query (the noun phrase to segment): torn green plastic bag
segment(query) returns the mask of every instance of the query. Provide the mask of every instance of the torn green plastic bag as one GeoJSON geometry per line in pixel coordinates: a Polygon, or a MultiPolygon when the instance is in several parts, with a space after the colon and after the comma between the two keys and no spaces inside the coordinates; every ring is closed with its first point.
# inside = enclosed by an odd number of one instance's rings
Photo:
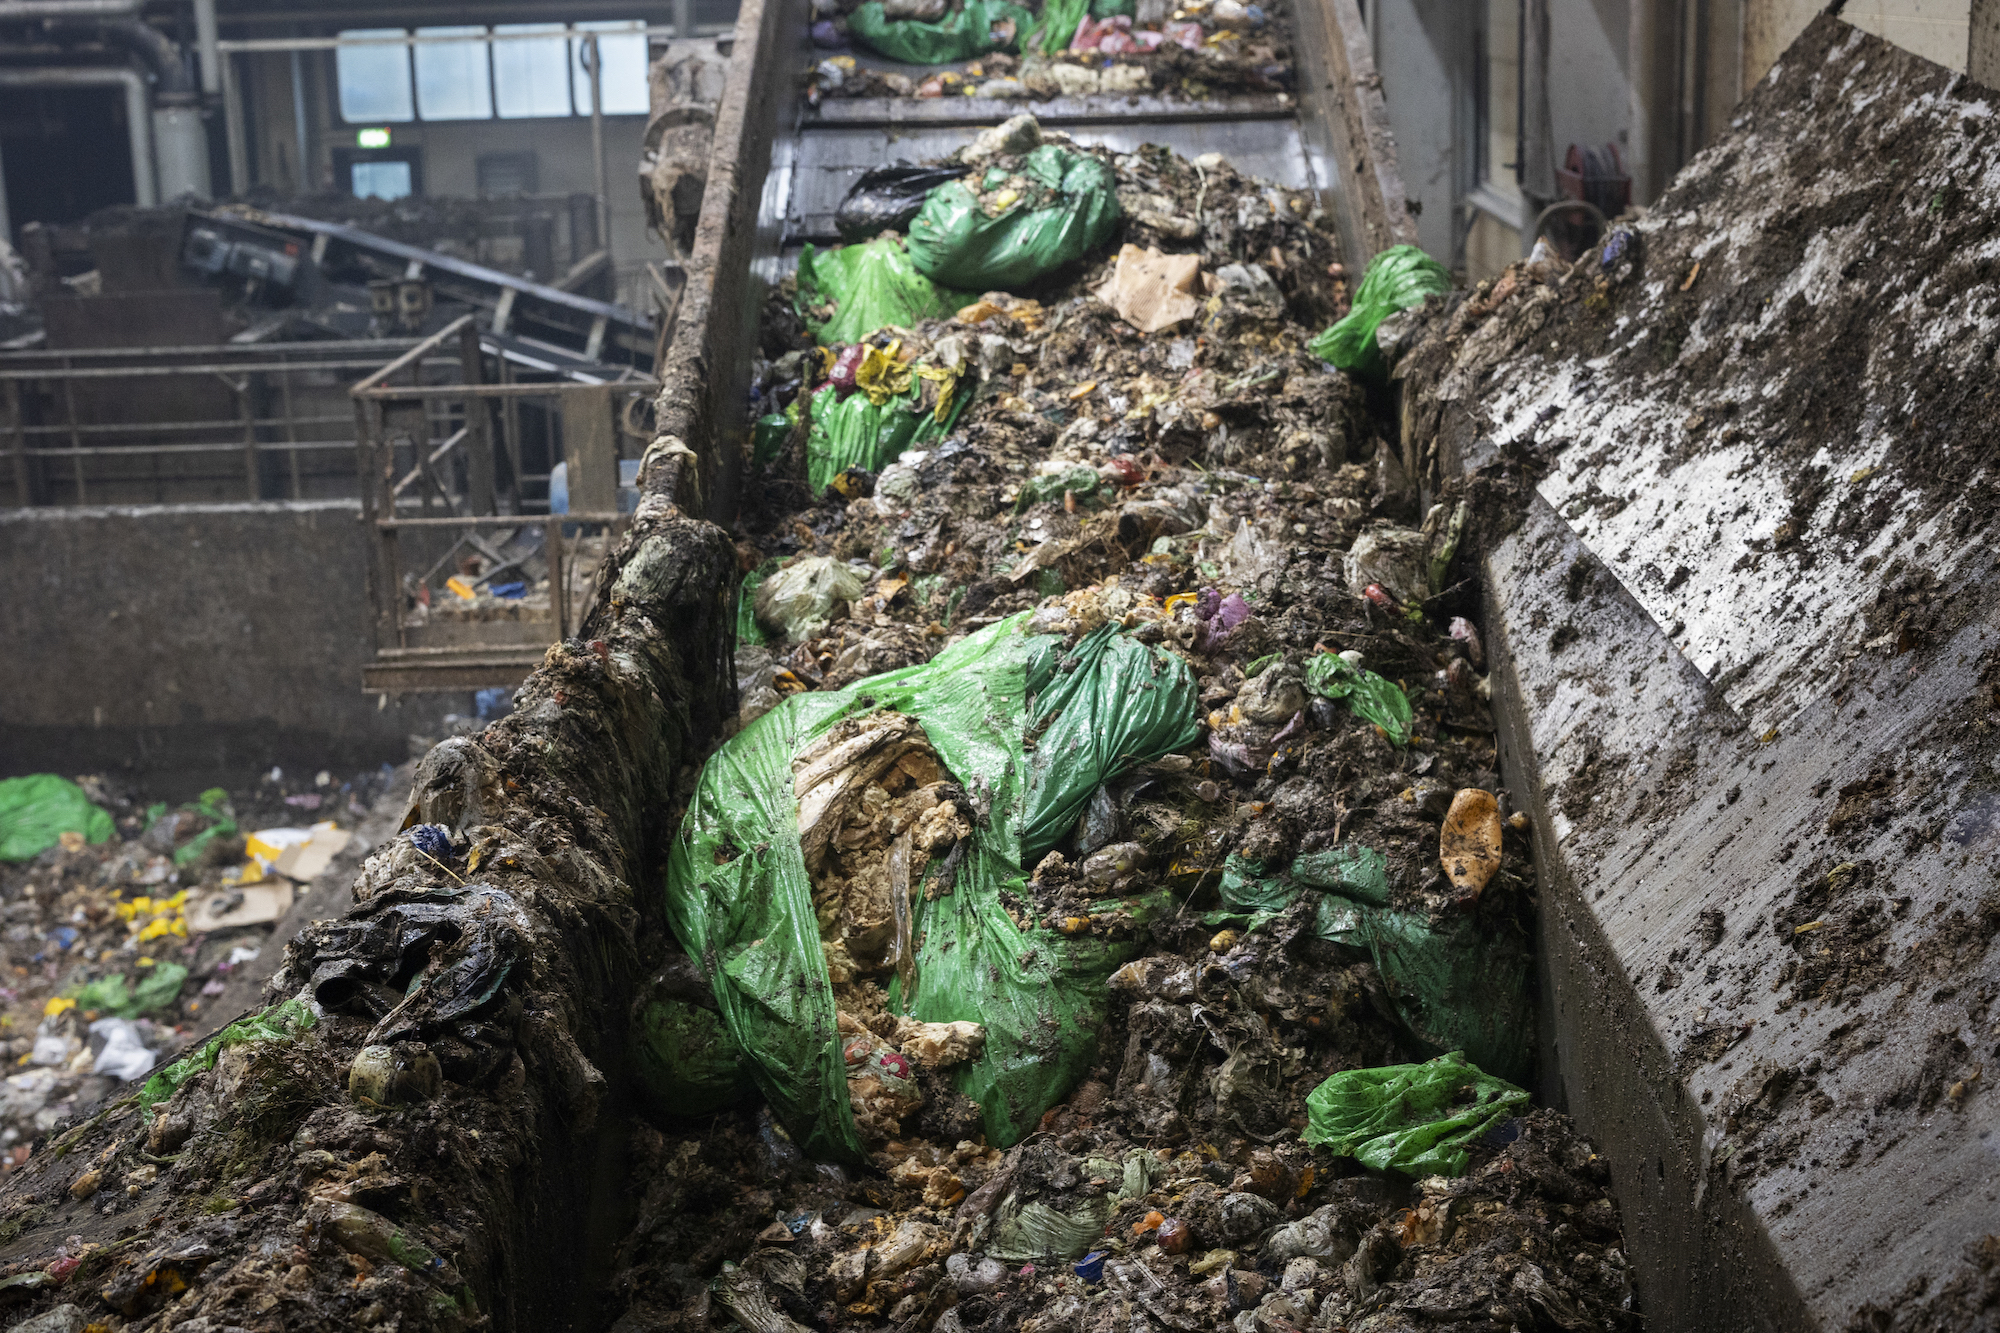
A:
{"type": "MultiPolygon", "coordinates": [[[[1094,157],[1045,143],[1024,158],[1020,172],[1056,193],[1056,200],[1036,208],[1029,199],[1020,200],[991,218],[983,214],[976,193],[963,181],[949,182],[932,190],[911,226],[906,248],[917,269],[941,285],[971,291],[1016,290],[1080,260],[1109,239],[1121,215],[1112,170],[1094,157]]],[[[982,179],[982,187],[997,187],[1009,173],[992,167],[982,179]]]]}
{"type": "Polygon", "coordinates": [[[1381,729],[1396,746],[1407,745],[1412,735],[1413,709],[1406,694],[1399,686],[1376,673],[1359,668],[1337,654],[1323,653],[1308,663],[1304,681],[1309,690],[1330,699],[1345,700],[1353,713],[1381,729]]]}
{"type": "Polygon", "coordinates": [[[138,1106],[142,1114],[170,1098],[189,1079],[213,1068],[223,1049],[248,1042],[272,1042],[289,1040],[312,1028],[317,1020],[313,1011],[303,1000],[293,999],[230,1024],[195,1050],[154,1073],[142,1085],[137,1097],[138,1106]]]}
{"type": "Polygon", "coordinates": [[[1102,480],[1096,469],[1086,464],[1077,464],[1054,472],[1034,476],[1022,484],[1014,506],[1014,513],[1018,514],[1043,501],[1062,498],[1066,492],[1075,496],[1078,501],[1087,501],[1096,496],[1102,480]]]}
{"type": "Polygon", "coordinates": [[[129,1018],[133,1018],[174,1003],[188,974],[186,966],[166,961],[141,972],[137,985],[129,986],[124,974],[116,974],[90,982],[74,995],[78,1009],[129,1018]]]}
{"type": "Polygon", "coordinates": [[[1396,1170],[1416,1179],[1432,1175],[1459,1176],[1467,1169],[1469,1145],[1503,1119],[1526,1107],[1530,1096],[1521,1088],[1483,1073],[1456,1051],[1424,1063],[1347,1071],[1332,1075],[1307,1096],[1308,1124],[1302,1140],[1354,1158],[1377,1171],[1396,1170]]]}
{"type": "Polygon", "coordinates": [[[782,413],[771,413],[759,418],[753,428],[752,467],[761,469],[781,453],[793,425],[792,419],[782,413]]]}
{"type": "Polygon", "coordinates": [[[1109,1192],[1083,1200],[1065,1213],[1035,1199],[1024,1203],[1010,1192],[996,1206],[991,1237],[984,1246],[987,1256],[1009,1262],[1080,1258],[1103,1238],[1105,1224],[1117,1203],[1144,1197],[1165,1173],[1157,1157],[1147,1149],[1130,1149],[1123,1162],[1097,1154],[1083,1158],[1078,1171],[1083,1180],[1118,1181],[1109,1192]]]}
{"type": "Polygon", "coordinates": [[[923,411],[921,380],[904,396],[893,397],[879,406],[871,402],[866,393],[853,390],[844,399],[835,385],[825,385],[810,397],[807,448],[807,480],[813,497],[821,496],[833,479],[850,466],[876,473],[908,449],[920,447],[947,434],[975,395],[963,386],[954,397],[945,421],[937,422],[933,413],[923,411]]]}
{"type": "Polygon", "coordinates": [[[1036,26],[1022,42],[1023,51],[1038,51],[1046,55],[1054,55],[1067,49],[1083,19],[1091,14],[1090,0],[1046,0],[1036,26]]]}
{"type": "Polygon", "coordinates": [[[824,493],[831,480],[850,466],[876,472],[909,448],[923,420],[917,408],[919,395],[914,391],[876,406],[864,392],[850,392],[843,399],[838,388],[829,384],[811,395],[807,454],[808,485],[815,499],[824,493]]]}
{"type": "Polygon", "coordinates": [[[1295,858],[1288,870],[1271,871],[1234,853],[1225,862],[1219,891],[1226,911],[1216,918],[1247,917],[1251,931],[1291,906],[1303,891],[1317,894],[1313,929],[1320,939],[1369,953],[1400,1022],[1411,1037],[1431,1052],[1464,1051],[1482,1067],[1508,1077],[1527,1078],[1531,1062],[1532,1011],[1529,990],[1530,958],[1526,942],[1513,934],[1489,934],[1475,916],[1462,916],[1434,925],[1425,913],[1392,909],[1387,857],[1372,848],[1348,844],[1295,858]]]}
{"type": "Polygon", "coordinates": [[[754,1089],[742,1053],[718,1013],[685,1000],[654,1000],[641,1008],[634,1035],[641,1048],[635,1063],[641,1082],[655,1104],[667,1114],[686,1116],[708,1115],[741,1099],[754,1089]]]}
{"type": "MultiPolygon", "coordinates": [[[[1179,659],[1104,627],[1065,654],[1060,637],[1023,635],[1024,612],[953,644],[928,664],[879,675],[841,690],[795,694],[732,738],[707,762],[670,858],[666,896],[669,921],[685,949],[705,968],[726,1025],[776,1116],[805,1150],[817,1157],[856,1160],[861,1154],[848,1096],[833,1003],[797,823],[791,760],[844,719],[888,708],[917,719],[941,762],[985,814],[946,884],[937,865],[911,869],[913,883],[929,879],[931,888],[912,906],[917,978],[912,995],[891,984],[891,1009],[930,1022],[968,1020],[984,1024],[988,1038],[979,1057],[951,1071],[956,1088],[982,1105],[988,1141],[1011,1146],[1087,1071],[1104,1010],[1106,980],[1135,946],[1016,925],[1000,900],[1003,891],[1026,896],[1024,870],[1069,828],[1098,785],[1131,767],[1194,744],[1199,736],[1196,682],[1179,659]]],[[[1168,904],[1157,894],[1123,904],[1139,920],[1168,904]]]]}
{"type": "MultiPolygon", "coordinates": [[[[221,787],[203,790],[195,803],[181,805],[181,811],[203,815],[212,821],[211,826],[203,830],[173,852],[173,860],[177,866],[186,866],[202,854],[209,843],[236,835],[238,829],[227,791],[221,787]]],[[[148,806],[145,817],[148,828],[168,812],[169,807],[163,802],[148,806]]]]}
{"type": "Polygon", "coordinates": [[[103,844],[115,830],[110,814],[92,803],[79,785],[55,774],[35,774],[0,780],[0,861],[26,861],[59,844],[62,832],[78,832],[89,844],[103,844]]]}
{"type": "Polygon", "coordinates": [[[848,34],[861,45],[900,62],[921,65],[936,65],[971,59],[993,51],[1010,50],[1035,19],[1029,11],[1001,0],[965,0],[958,10],[935,22],[889,19],[880,0],[867,0],[848,17],[848,34]]]}
{"type": "Polygon", "coordinates": [[[818,251],[808,244],[801,254],[798,266],[796,308],[813,336],[822,345],[858,342],[885,326],[912,327],[926,319],[947,317],[973,301],[972,295],[943,289],[915,269],[901,240],[880,236],[865,243],[818,251]],[[832,317],[819,321],[809,311],[831,304],[832,317]]]}
{"type": "Polygon", "coordinates": [[[1421,303],[1428,295],[1448,293],[1453,285],[1449,270],[1414,245],[1390,246],[1371,260],[1347,314],[1311,341],[1309,350],[1338,369],[1381,382],[1388,368],[1375,339],[1379,326],[1390,314],[1421,303]]]}
{"type": "Polygon", "coordinates": [[[736,643],[738,647],[753,647],[766,645],[769,637],[755,619],[755,593],[762,582],[781,567],[781,562],[774,557],[765,560],[755,569],[745,574],[738,590],[736,625],[736,643]]]}
{"type": "Polygon", "coordinates": [[[1116,16],[1136,16],[1136,0],[1048,0],[1035,27],[1022,42],[1022,52],[1038,51],[1047,55],[1056,55],[1067,50],[1085,16],[1100,20],[1116,16]]]}

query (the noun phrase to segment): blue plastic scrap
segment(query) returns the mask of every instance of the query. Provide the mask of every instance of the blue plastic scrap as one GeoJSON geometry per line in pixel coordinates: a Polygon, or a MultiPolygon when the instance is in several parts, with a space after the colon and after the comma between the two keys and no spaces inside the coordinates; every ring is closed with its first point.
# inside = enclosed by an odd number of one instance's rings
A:
{"type": "Polygon", "coordinates": [[[445,826],[437,824],[418,824],[408,831],[409,839],[417,849],[427,855],[442,861],[450,858],[452,854],[450,833],[445,826]]]}

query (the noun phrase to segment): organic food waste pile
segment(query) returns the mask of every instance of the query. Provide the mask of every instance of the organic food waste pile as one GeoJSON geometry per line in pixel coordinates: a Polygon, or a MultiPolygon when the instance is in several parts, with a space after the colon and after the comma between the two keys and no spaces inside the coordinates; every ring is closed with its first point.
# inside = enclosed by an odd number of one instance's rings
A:
{"type": "Polygon", "coordinates": [[[216,787],[183,804],[136,799],[117,783],[90,776],[79,783],[50,773],[0,780],[0,917],[4,917],[4,976],[0,976],[0,1047],[10,1066],[0,1085],[0,1176],[20,1166],[59,1127],[129,1080],[141,1079],[234,1012],[216,1012],[238,970],[272,962],[269,936],[303,887],[346,850],[339,874],[359,858],[348,831],[392,783],[387,771],[340,782],[326,772],[287,778],[280,769],[237,797],[216,787]]]}
{"type": "Polygon", "coordinates": [[[651,1122],[634,1139],[638,1220],[619,1250],[610,1322],[618,1329],[1188,1330],[1637,1328],[1607,1167],[1559,1113],[1531,1107],[1533,874],[1523,825],[1500,790],[1468,550],[1505,505],[1499,480],[1421,498],[1387,427],[1383,322],[1448,284],[1436,264],[1405,248],[1376,257],[1349,310],[1336,246],[1312,199],[1152,147],[1124,157],[1069,142],[1017,117],[943,163],[905,228],[804,257],[765,309],[748,514],[740,525],[739,726],[700,771],[663,884],[662,961],[633,1010],[651,1122]]]}
{"type": "Polygon", "coordinates": [[[826,53],[807,74],[809,102],[825,98],[966,96],[1023,101],[1099,96],[1153,96],[1182,101],[1203,101],[1224,93],[1288,96],[1293,80],[1289,17],[1283,0],[1252,4],[1237,0],[1005,0],[814,0],[812,44],[826,53]]]}

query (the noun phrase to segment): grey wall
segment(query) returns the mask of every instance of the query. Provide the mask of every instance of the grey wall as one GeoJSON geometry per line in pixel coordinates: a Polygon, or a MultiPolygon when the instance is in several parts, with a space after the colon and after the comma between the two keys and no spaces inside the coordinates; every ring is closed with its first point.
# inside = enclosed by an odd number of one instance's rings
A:
{"type": "Polygon", "coordinates": [[[469,695],[424,695],[382,708],[359,688],[362,663],[373,653],[366,585],[367,549],[354,502],[323,502],[0,510],[0,773],[131,771],[188,782],[232,780],[273,764],[349,770],[404,758],[409,733],[435,734],[442,713],[471,711],[469,695]]]}
{"type": "Polygon", "coordinates": [[[1372,0],[1368,17],[1405,193],[1417,218],[1418,245],[1447,264],[1455,259],[1457,203],[1473,185],[1470,147],[1474,133],[1473,81],[1474,35],[1483,8],[1469,0],[1372,0]]]}

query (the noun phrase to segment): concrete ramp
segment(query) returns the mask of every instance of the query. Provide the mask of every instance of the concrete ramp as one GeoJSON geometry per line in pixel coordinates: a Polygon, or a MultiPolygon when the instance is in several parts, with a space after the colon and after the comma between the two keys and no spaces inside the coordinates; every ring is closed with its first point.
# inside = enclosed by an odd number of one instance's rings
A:
{"type": "Polygon", "coordinates": [[[1519,498],[1515,527],[1486,544],[1487,615],[1513,792],[1533,816],[1543,877],[1550,1086],[1613,1160],[1650,1326],[1661,1329],[1952,1329],[1993,1327],[2000,1293],[2000,951],[2000,486],[2000,95],[1825,16],[1784,55],[1720,141],[1695,160],[1632,233],[1567,270],[1517,270],[1426,321],[1401,366],[1406,456],[1440,485],[1458,479],[1519,498]]]}

